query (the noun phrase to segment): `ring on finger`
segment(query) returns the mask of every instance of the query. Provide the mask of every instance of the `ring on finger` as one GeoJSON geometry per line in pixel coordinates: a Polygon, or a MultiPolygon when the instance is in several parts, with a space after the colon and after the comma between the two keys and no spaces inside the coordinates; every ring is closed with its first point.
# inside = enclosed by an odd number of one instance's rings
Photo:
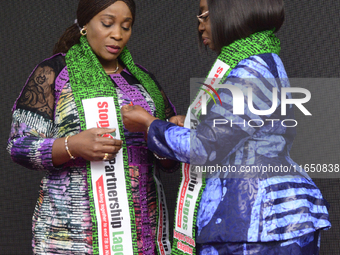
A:
{"type": "Polygon", "coordinates": [[[103,161],[109,160],[108,159],[109,154],[107,153],[106,152],[103,158],[103,161]]]}

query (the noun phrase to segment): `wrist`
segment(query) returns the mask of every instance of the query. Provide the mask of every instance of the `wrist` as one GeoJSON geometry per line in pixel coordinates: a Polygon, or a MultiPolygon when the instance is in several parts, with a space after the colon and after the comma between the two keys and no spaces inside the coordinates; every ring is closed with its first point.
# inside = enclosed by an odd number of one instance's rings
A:
{"type": "Polygon", "coordinates": [[[72,153],[71,150],[69,146],[69,143],[71,136],[67,136],[64,141],[65,149],[70,158],[71,159],[75,159],[76,157],[76,156],[73,151],[72,153]]]}
{"type": "Polygon", "coordinates": [[[149,129],[151,125],[154,120],[159,119],[157,118],[154,117],[150,118],[150,119],[146,124],[146,132],[148,135],[149,129]]]}

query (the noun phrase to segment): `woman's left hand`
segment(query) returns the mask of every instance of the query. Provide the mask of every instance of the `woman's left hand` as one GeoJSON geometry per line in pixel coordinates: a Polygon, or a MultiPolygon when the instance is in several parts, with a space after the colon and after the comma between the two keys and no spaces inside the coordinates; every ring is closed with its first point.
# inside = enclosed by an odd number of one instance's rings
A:
{"type": "Polygon", "coordinates": [[[121,107],[121,113],[123,118],[123,122],[126,129],[131,132],[147,132],[147,129],[156,118],[149,114],[145,109],[138,105],[132,105],[134,106],[127,105],[125,105],[121,107]]]}

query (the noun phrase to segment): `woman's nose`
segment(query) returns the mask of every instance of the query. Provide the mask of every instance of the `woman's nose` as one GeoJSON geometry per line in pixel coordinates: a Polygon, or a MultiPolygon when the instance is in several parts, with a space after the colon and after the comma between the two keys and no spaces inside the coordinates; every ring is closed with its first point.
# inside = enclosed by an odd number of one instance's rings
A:
{"type": "Polygon", "coordinates": [[[115,39],[116,40],[120,40],[122,39],[122,35],[121,30],[119,27],[120,26],[115,26],[117,25],[113,26],[111,32],[110,37],[115,39]]]}
{"type": "Polygon", "coordinates": [[[199,22],[199,24],[198,29],[200,33],[201,31],[201,33],[205,30],[205,26],[204,26],[203,22],[199,22]]]}

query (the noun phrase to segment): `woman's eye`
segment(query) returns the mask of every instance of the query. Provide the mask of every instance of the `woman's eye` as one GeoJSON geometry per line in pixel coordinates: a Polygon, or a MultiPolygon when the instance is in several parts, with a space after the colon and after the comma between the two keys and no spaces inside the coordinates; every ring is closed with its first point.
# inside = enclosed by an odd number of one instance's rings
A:
{"type": "Polygon", "coordinates": [[[107,24],[102,22],[102,25],[105,27],[110,27],[111,25],[112,24],[107,24]]]}
{"type": "Polygon", "coordinates": [[[128,31],[130,30],[130,27],[123,27],[122,26],[123,30],[128,31]]]}

